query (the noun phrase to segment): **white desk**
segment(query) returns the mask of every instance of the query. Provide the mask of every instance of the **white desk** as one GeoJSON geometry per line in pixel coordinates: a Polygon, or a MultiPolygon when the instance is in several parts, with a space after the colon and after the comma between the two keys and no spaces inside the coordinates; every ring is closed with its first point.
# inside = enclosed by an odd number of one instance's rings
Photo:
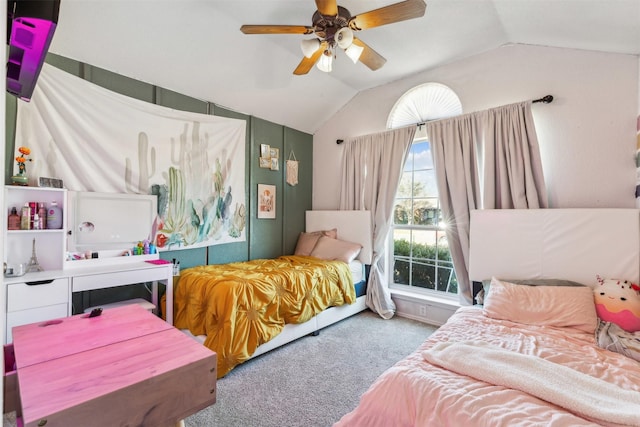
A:
{"type": "Polygon", "coordinates": [[[72,293],[90,290],[109,288],[138,283],[152,282],[152,303],[159,308],[158,283],[164,283],[166,287],[166,322],[173,325],[173,274],[172,264],[154,264],[130,257],[123,257],[119,260],[94,260],[80,261],[71,268],[30,273],[20,277],[5,277],[3,281],[7,294],[7,308],[6,331],[4,331],[4,343],[12,342],[11,329],[16,326],[68,316],[72,315],[72,293]]]}
{"type": "Polygon", "coordinates": [[[82,267],[69,270],[71,280],[71,292],[77,292],[108,288],[137,283],[152,282],[152,303],[159,308],[158,288],[157,282],[165,283],[166,289],[166,320],[169,324],[173,325],[173,285],[172,264],[153,264],[142,261],[113,265],[82,267]]]}

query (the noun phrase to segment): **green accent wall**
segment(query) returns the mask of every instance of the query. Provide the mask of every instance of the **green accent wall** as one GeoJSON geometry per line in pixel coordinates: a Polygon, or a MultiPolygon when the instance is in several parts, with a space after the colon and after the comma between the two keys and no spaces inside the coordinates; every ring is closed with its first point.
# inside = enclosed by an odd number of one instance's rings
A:
{"type": "Polygon", "coordinates": [[[252,119],[251,128],[251,168],[252,172],[250,182],[250,208],[252,220],[250,226],[251,241],[254,245],[251,249],[252,258],[273,258],[283,253],[281,239],[284,220],[283,204],[282,168],[277,171],[259,167],[260,148],[262,144],[266,144],[273,148],[278,148],[281,157],[283,152],[284,136],[284,127],[261,119],[252,119]],[[257,219],[257,212],[258,184],[267,184],[276,186],[275,210],[276,214],[275,219],[257,219]]]}
{"type": "Polygon", "coordinates": [[[312,148],[313,136],[309,134],[284,127],[284,150],[281,150],[281,161],[283,196],[283,216],[284,220],[281,251],[286,254],[293,254],[297,241],[300,232],[305,230],[305,211],[311,209],[312,203],[312,176],[313,154],[312,148]],[[298,162],[298,184],[294,186],[290,185],[286,182],[286,161],[295,158],[298,162]]]}
{"type": "MultiPolygon", "coordinates": [[[[179,260],[182,269],[199,265],[224,263],[263,258],[272,258],[293,253],[298,236],[305,226],[305,211],[311,209],[313,136],[269,121],[229,110],[207,101],[194,98],[67,58],[48,53],[46,62],[63,70],[105,88],[130,97],[171,108],[180,110],[245,120],[247,124],[245,168],[246,172],[245,187],[247,214],[246,241],[185,250],[162,252],[161,258],[179,260]],[[276,185],[276,219],[257,219],[257,192],[258,184],[276,185]],[[267,144],[279,150],[279,170],[259,168],[260,144],[267,144]],[[292,186],[286,183],[286,163],[292,151],[299,162],[298,185],[292,186]]],[[[6,146],[5,183],[10,183],[15,155],[15,137],[17,102],[21,102],[11,95],[6,94],[6,146]]],[[[109,296],[92,297],[89,302],[85,296],[81,302],[74,298],[74,304],[103,304],[113,300],[136,297],[138,295],[123,295],[127,292],[135,293],[134,287],[128,291],[124,287],[111,290],[119,293],[117,297],[109,296]]]]}

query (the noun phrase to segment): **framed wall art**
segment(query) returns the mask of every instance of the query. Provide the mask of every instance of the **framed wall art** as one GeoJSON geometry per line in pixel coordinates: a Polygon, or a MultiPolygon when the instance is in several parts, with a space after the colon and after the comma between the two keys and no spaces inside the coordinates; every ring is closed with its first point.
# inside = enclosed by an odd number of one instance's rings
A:
{"type": "Polygon", "coordinates": [[[260,157],[265,158],[270,158],[271,156],[270,154],[271,150],[270,146],[267,144],[260,144],[260,157]]]}
{"type": "Polygon", "coordinates": [[[260,157],[259,160],[259,164],[260,168],[265,168],[270,169],[271,167],[271,159],[268,157],[260,157]]]}
{"type": "Polygon", "coordinates": [[[276,219],[276,186],[274,185],[258,184],[258,210],[257,217],[260,219],[276,219]]]}
{"type": "Polygon", "coordinates": [[[270,160],[270,169],[273,170],[279,170],[279,162],[277,157],[272,157],[270,160]]]}

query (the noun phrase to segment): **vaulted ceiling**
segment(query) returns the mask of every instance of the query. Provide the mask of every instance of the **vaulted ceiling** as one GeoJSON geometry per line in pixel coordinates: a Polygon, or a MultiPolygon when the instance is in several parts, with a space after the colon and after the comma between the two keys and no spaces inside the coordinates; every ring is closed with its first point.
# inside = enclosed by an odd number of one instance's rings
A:
{"type": "MultiPolygon", "coordinates": [[[[508,44],[528,44],[640,55],[640,0],[428,0],[424,17],[360,31],[356,35],[388,60],[382,68],[372,71],[361,63],[354,64],[339,51],[331,73],[323,73],[315,67],[306,75],[296,76],[293,71],[301,60],[300,41],[311,36],[294,34],[246,35],[239,30],[242,24],[285,24],[310,26],[312,17],[317,8],[313,0],[62,0],[58,25],[50,51],[124,75],[302,131],[312,133],[360,91],[385,84],[431,68],[508,44]]],[[[339,0],[338,4],[355,15],[392,4],[399,0],[339,0]]]]}

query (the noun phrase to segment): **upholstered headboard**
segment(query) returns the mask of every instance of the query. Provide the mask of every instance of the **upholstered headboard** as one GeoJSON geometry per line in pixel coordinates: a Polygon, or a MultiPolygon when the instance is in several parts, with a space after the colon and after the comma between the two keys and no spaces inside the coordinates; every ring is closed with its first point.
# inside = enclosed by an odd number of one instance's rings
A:
{"type": "Polygon", "coordinates": [[[589,285],[594,283],[597,274],[605,278],[619,278],[638,282],[640,274],[640,209],[517,209],[513,210],[477,210],[471,212],[470,233],[470,264],[469,273],[471,281],[480,281],[496,277],[506,279],[568,279],[589,285]]]}
{"type": "Polygon", "coordinates": [[[362,248],[358,258],[363,264],[371,264],[372,260],[372,234],[371,215],[370,211],[358,210],[314,210],[312,211],[306,211],[306,232],[325,230],[336,228],[338,235],[338,239],[361,244],[362,248]]]}

